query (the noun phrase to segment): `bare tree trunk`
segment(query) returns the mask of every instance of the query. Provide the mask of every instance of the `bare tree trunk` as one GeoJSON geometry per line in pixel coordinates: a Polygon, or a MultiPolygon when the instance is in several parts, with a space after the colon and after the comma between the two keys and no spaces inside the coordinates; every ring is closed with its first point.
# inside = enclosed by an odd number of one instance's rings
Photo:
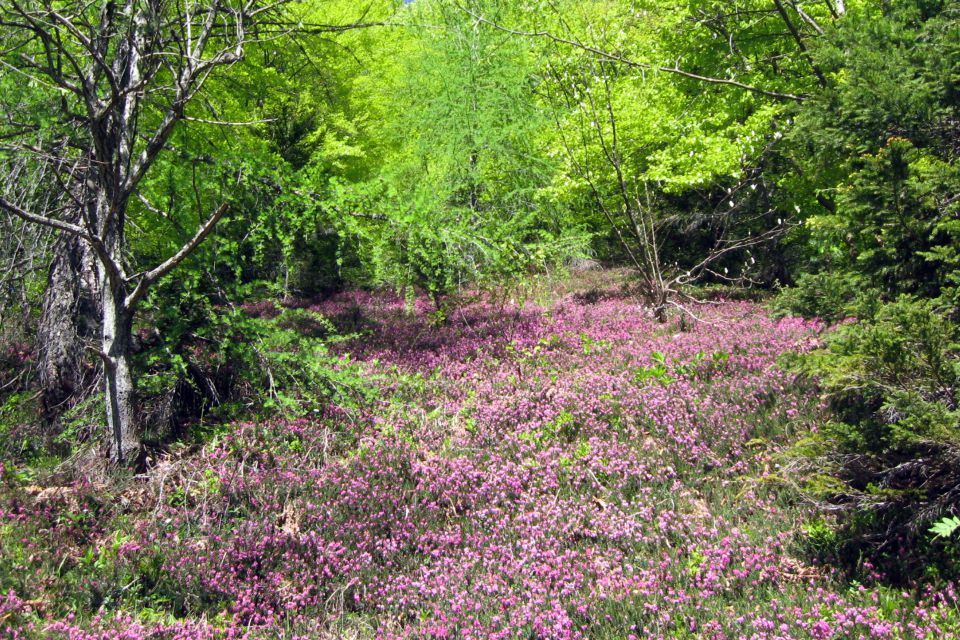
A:
{"type": "Polygon", "coordinates": [[[109,278],[105,278],[102,287],[103,313],[102,349],[101,356],[104,361],[104,372],[107,419],[108,429],[113,439],[110,449],[110,459],[114,464],[131,466],[137,462],[141,448],[140,439],[136,424],[135,403],[135,389],[131,372],[131,334],[133,313],[125,306],[124,287],[112,285],[109,278]]]}
{"type": "MultiPolygon", "coordinates": [[[[38,143],[33,128],[6,134],[3,143],[37,163],[31,175],[42,178],[48,170],[58,185],[39,201],[32,197],[37,179],[11,201],[0,195],[0,208],[24,221],[54,229],[69,236],[58,248],[59,258],[52,271],[47,303],[45,335],[48,383],[51,389],[50,406],[57,406],[76,385],[67,380],[82,351],[72,326],[84,286],[98,293],[101,322],[100,354],[104,370],[106,408],[112,462],[130,466],[138,462],[141,445],[136,422],[134,381],[131,372],[131,330],[135,310],[151,286],[182,262],[210,235],[229,205],[222,203],[178,250],[155,267],[128,273],[129,248],[124,240],[128,202],[140,193],[140,185],[166,146],[177,125],[187,117],[185,111],[217,67],[225,70],[243,59],[248,30],[264,20],[274,24],[279,8],[288,1],[255,0],[171,3],[133,0],[121,3],[92,3],[79,0],[36,0],[20,2],[0,2],[0,21],[4,37],[19,43],[0,52],[0,63],[45,86],[60,92],[67,117],[43,134],[48,143],[38,143]],[[91,263],[96,265],[97,279],[89,278],[91,263]],[[148,101],[151,117],[142,117],[148,101]]],[[[16,111],[21,108],[14,100],[3,105],[16,111]]]]}
{"type": "Polygon", "coordinates": [[[84,341],[96,338],[99,323],[98,286],[94,257],[87,243],[76,237],[66,235],[59,237],[49,272],[37,334],[40,356],[40,377],[44,415],[49,424],[55,423],[61,414],[72,405],[92,382],[96,370],[84,357],[84,341]]]}

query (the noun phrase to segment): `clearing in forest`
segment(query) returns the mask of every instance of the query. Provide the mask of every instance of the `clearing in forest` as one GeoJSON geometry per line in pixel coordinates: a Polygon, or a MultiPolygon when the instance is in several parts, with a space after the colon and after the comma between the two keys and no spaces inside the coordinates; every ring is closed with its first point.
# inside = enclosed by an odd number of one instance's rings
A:
{"type": "Polygon", "coordinates": [[[0,630],[11,637],[127,638],[312,637],[455,638],[945,638],[956,632],[953,593],[904,594],[876,584],[853,586],[803,554],[801,525],[808,516],[782,482],[780,452],[817,421],[818,403],[775,365],[780,354],[814,346],[822,325],[797,319],[773,320],[753,302],[706,304],[693,309],[701,321],[657,323],[631,297],[611,288],[563,296],[546,306],[473,303],[456,310],[441,327],[430,325],[428,305],[418,300],[411,315],[402,299],[387,295],[347,292],[313,307],[358,336],[338,347],[378,385],[376,400],[350,410],[329,410],[299,421],[232,425],[198,450],[165,459],[111,507],[98,488],[78,486],[42,498],[9,477],[3,488],[4,557],[20,557],[19,582],[0,605],[0,630]]]}

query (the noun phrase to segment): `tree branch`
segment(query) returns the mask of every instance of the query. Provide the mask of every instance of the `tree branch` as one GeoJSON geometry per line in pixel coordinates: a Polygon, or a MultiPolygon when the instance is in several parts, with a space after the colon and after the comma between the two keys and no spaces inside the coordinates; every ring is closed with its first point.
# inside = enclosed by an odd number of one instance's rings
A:
{"type": "Polygon", "coordinates": [[[75,235],[91,242],[95,241],[93,237],[86,229],[78,225],[36,214],[31,213],[22,209],[16,205],[0,197],[0,208],[7,211],[28,222],[52,228],[75,235]]]}
{"type": "Polygon", "coordinates": [[[251,121],[245,121],[241,122],[235,121],[225,121],[186,116],[182,120],[189,122],[194,122],[213,125],[238,127],[251,126],[270,123],[279,120],[276,118],[269,118],[251,121]]]}
{"type": "Polygon", "coordinates": [[[733,86],[754,93],[783,101],[803,102],[807,96],[768,90],[734,80],[705,76],[684,70],[677,66],[667,67],[635,61],[618,54],[607,52],[590,45],[556,35],[548,31],[537,31],[531,32],[512,29],[475,14],[466,8],[460,6],[460,9],[481,23],[488,25],[503,32],[526,37],[539,37],[577,48],[602,58],[620,63],[630,67],[651,71],[656,71],[673,74],[703,82],[713,84],[733,86]]]}
{"type": "Polygon", "coordinates": [[[126,308],[133,308],[145,294],[149,286],[168,273],[193,252],[207,237],[214,229],[216,225],[229,208],[229,203],[224,203],[217,209],[209,219],[200,226],[195,235],[172,256],[152,270],[135,275],[128,279],[129,281],[138,280],[133,292],[128,295],[125,301],[126,308]]]}
{"type": "Polygon", "coordinates": [[[824,30],[814,18],[804,11],[802,7],[794,0],[792,0],[790,4],[802,19],[816,31],[818,35],[824,35],[824,30]]]}
{"type": "Polygon", "coordinates": [[[806,46],[797,27],[790,18],[788,13],[781,0],[773,0],[777,10],[796,43],[803,56],[807,59],[813,71],[817,78],[819,85],[823,88],[827,86],[827,81],[825,76],[819,66],[813,58],[806,46]]]}

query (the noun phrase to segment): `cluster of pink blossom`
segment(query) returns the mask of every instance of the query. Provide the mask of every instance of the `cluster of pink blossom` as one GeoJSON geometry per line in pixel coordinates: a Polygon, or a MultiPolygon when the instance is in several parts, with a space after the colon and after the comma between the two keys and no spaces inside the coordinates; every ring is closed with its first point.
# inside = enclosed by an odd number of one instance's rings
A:
{"type": "Polygon", "coordinates": [[[36,629],[36,625],[31,619],[33,608],[30,603],[26,602],[13,591],[10,591],[4,595],[0,595],[0,636],[9,640],[27,640],[36,629]]]}
{"type": "Polygon", "coordinates": [[[691,327],[655,323],[631,299],[609,296],[591,305],[568,298],[549,308],[502,308],[480,303],[460,309],[438,328],[429,324],[423,300],[409,313],[401,299],[351,291],[314,308],[334,319],[348,317],[364,334],[339,346],[383,385],[379,402],[358,411],[331,411],[316,420],[238,425],[189,461],[188,482],[157,484],[156,509],[133,525],[128,538],[103,541],[120,574],[136,576],[154,558],[159,570],[151,582],[192,621],[146,624],[123,616],[83,623],[63,619],[45,627],[54,637],[84,638],[317,636],[362,628],[381,638],[757,638],[917,638],[946,638],[957,621],[952,590],[881,606],[878,589],[837,590],[838,578],[793,556],[797,510],[785,507],[775,489],[776,455],[787,428],[812,428],[800,422],[816,413],[816,404],[795,391],[790,377],[774,366],[781,353],[813,347],[820,325],[795,319],[773,321],[752,303],[703,305],[691,327]]]}

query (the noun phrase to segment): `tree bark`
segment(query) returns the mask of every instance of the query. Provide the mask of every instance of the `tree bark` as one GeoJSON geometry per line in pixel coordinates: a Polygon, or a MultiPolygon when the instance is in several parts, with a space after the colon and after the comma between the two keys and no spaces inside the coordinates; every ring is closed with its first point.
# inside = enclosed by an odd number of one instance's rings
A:
{"type": "Polygon", "coordinates": [[[102,351],[101,356],[104,362],[104,379],[108,429],[112,437],[109,457],[113,464],[131,466],[137,463],[141,448],[140,437],[136,424],[135,401],[135,390],[131,370],[131,336],[133,313],[125,305],[125,288],[112,283],[110,278],[104,278],[102,289],[103,311],[102,351]]]}
{"type": "Polygon", "coordinates": [[[57,241],[49,271],[47,287],[44,296],[37,337],[40,355],[41,398],[45,419],[49,425],[55,425],[62,413],[78,401],[95,377],[97,368],[84,356],[84,343],[97,337],[100,317],[98,282],[94,256],[87,243],[74,236],[62,235],[57,241]]]}

